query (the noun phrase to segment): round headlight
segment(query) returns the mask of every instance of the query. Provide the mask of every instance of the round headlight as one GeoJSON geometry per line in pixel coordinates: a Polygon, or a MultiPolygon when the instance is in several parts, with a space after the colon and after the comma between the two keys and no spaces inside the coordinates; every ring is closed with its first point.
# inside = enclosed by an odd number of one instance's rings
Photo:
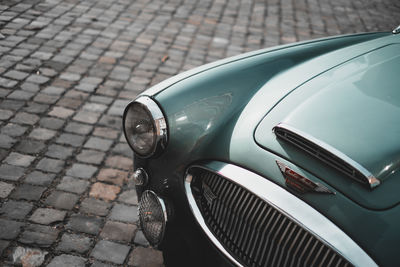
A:
{"type": "Polygon", "coordinates": [[[156,246],[160,244],[164,236],[166,226],[167,218],[167,212],[166,207],[164,201],[160,198],[152,191],[146,190],[142,195],[139,205],[139,217],[140,223],[143,233],[149,242],[152,246],[156,246]]]}
{"type": "Polygon", "coordinates": [[[138,156],[147,158],[153,155],[158,151],[165,147],[167,139],[167,127],[165,118],[161,110],[155,102],[150,98],[145,96],[141,96],[127,106],[124,113],[123,123],[125,136],[130,146],[138,156]]]}

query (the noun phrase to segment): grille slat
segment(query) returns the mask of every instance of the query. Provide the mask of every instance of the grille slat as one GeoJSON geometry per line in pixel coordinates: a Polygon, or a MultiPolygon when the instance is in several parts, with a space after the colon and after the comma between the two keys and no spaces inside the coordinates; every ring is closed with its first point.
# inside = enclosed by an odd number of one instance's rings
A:
{"type": "Polygon", "coordinates": [[[205,222],[209,229],[231,255],[239,262],[246,266],[260,267],[267,266],[352,266],[328,246],[310,233],[299,224],[283,213],[246,189],[217,174],[199,168],[193,175],[194,179],[190,186],[194,187],[192,191],[205,222]]]}

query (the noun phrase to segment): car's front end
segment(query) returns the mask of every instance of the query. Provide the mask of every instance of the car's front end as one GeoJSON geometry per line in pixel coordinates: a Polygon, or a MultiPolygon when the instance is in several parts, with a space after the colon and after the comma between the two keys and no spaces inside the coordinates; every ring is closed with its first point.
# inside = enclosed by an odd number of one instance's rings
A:
{"type": "Polygon", "coordinates": [[[214,266],[238,265],[249,266],[357,266],[394,265],[400,236],[400,218],[398,190],[399,142],[394,142],[400,135],[399,90],[395,82],[378,80],[399,76],[398,36],[386,33],[374,33],[330,38],[254,52],[207,65],[172,78],[144,92],[126,108],[123,119],[125,135],[134,152],[134,179],[140,200],[140,221],[142,230],[152,245],[162,248],[167,265],[214,266]],[[390,133],[379,141],[374,126],[382,127],[389,124],[390,133]],[[380,84],[385,88],[378,93],[373,89],[380,84]]]}

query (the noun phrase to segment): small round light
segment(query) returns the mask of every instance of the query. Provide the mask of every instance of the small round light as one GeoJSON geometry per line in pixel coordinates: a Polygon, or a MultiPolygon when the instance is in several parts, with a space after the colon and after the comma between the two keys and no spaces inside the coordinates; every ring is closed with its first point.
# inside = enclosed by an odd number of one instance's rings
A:
{"type": "Polygon", "coordinates": [[[126,107],[123,120],[123,126],[126,139],[131,147],[138,156],[146,158],[154,155],[157,151],[162,149],[166,146],[167,138],[167,128],[166,121],[161,110],[155,102],[150,98],[145,96],[141,96],[126,107]]]}
{"type": "Polygon", "coordinates": [[[146,185],[148,181],[148,176],[146,172],[143,168],[139,168],[133,173],[132,178],[135,184],[135,185],[142,186],[146,185]]]}
{"type": "Polygon", "coordinates": [[[152,246],[156,246],[160,244],[163,239],[166,227],[167,217],[167,213],[165,204],[163,200],[156,195],[153,191],[148,190],[143,193],[139,205],[139,218],[141,227],[144,234],[147,239],[152,246]]]}

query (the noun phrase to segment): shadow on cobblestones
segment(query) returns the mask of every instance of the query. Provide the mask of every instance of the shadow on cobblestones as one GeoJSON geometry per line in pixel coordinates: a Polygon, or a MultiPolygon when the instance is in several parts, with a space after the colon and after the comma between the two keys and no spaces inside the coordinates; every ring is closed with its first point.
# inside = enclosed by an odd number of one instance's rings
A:
{"type": "Polygon", "coordinates": [[[0,5],[0,255],[0,265],[49,266],[108,266],[112,265],[149,266],[163,266],[162,253],[150,247],[137,226],[137,201],[134,186],[127,181],[132,172],[132,154],[121,132],[121,115],[126,104],[144,89],[170,76],[211,61],[265,47],[331,35],[369,31],[389,31],[399,23],[400,5],[399,1],[384,1],[361,0],[356,1],[302,0],[297,1],[193,0],[64,0],[1,0],[0,5]]]}

